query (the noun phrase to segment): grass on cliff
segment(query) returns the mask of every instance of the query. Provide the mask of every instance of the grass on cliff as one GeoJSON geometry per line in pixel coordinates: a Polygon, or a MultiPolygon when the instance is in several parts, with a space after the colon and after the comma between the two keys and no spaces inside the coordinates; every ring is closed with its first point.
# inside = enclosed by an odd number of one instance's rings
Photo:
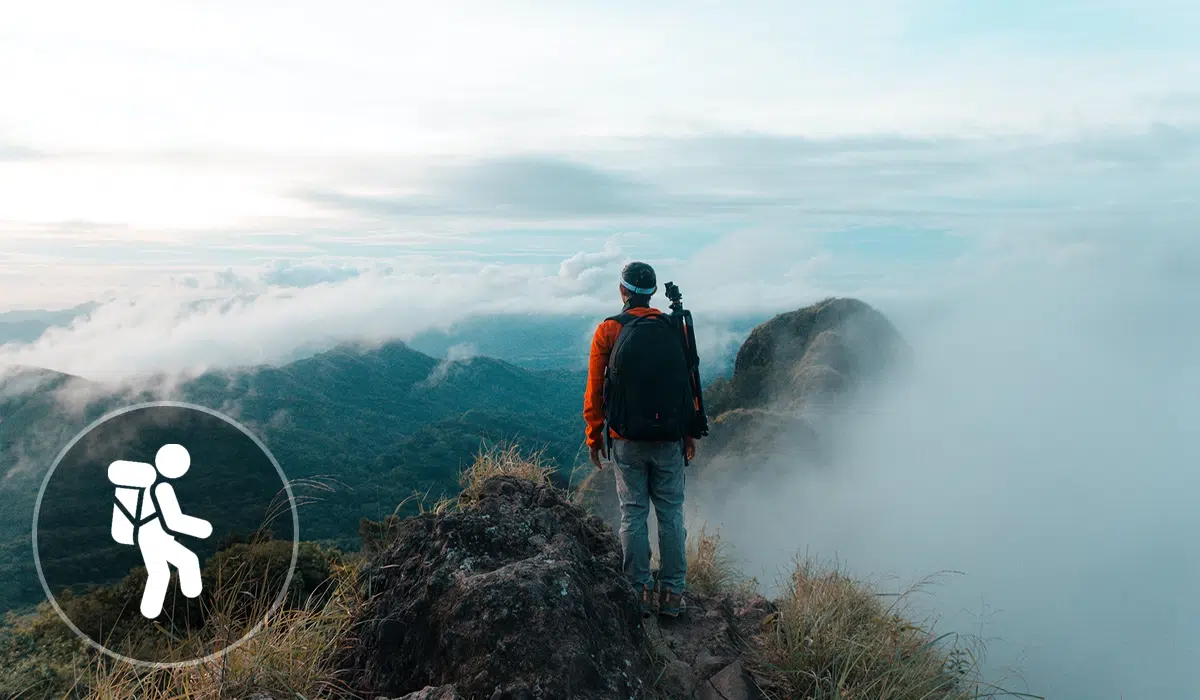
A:
{"type": "Polygon", "coordinates": [[[982,672],[983,641],[952,634],[935,635],[930,625],[914,622],[905,602],[924,585],[919,584],[889,600],[871,586],[848,576],[836,569],[801,560],[775,603],[778,610],[766,620],[758,650],[751,655],[765,674],[778,680],[787,690],[783,696],[813,700],[972,700],[996,697],[1034,698],[1038,696],[1007,691],[984,680],[982,672]]]}
{"type": "MultiPolygon", "coordinates": [[[[836,567],[821,566],[812,561],[799,561],[775,602],[776,612],[767,618],[760,634],[746,641],[746,659],[774,687],[761,689],[771,698],[803,698],[807,700],[978,700],[984,698],[1034,698],[1038,696],[1008,691],[984,679],[981,668],[985,645],[980,639],[952,634],[935,635],[932,626],[916,622],[906,602],[929,581],[924,581],[897,595],[882,595],[872,586],[847,575],[836,567]]],[[[703,596],[728,595],[744,600],[757,592],[757,580],[745,578],[720,534],[703,526],[687,538],[688,589],[703,596]]]]}
{"type": "Polygon", "coordinates": [[[365,554],[369,556],[388,547],[395,538],[403,521],[401,514],[406,508],[413,508],[418,515],[440,515],[455,511],[471,501],[482,484],[492,477],[509,476],[552,486],[551,476],[555,471],[541,452],[524,453],[516,444],[498,443],[482,447],[476,454],[473,462],[458,474],[460,493],[455,497],[443,495],[437,498],[431,498],[431,493],[416,491],[397,505],[391,514],[379,521],[364,518],[360,521],[358,534],[365,554]]]}
{"type": "Polygon", "coordinates": [[[151,700],[220,700],[245,697],[264,691],[280,697],[333,698],[353,697],[338,680],[337,659],[357,617],[361,605],[355,584],[356,563],[337,564],[325,584],[299,605],[284,608],[269,616],[270,601],[255,601],[249,609],[242,596],[214,596],[203,636],[195,634],[177,640],[174,656],[181,659],[203,658],[245,635],[248,622],[262,624],[256,633],[220,657],[185,667],[149,668],[116,661],[90,651],[75,662],[78,671],[72,686],[51,691],[32,687],[15,697],[94,698],[100,700],[121,700],[132,698],[151,700]]]}
{"type": "Polygon", "coordinates": [[[721,540],[719,529],[710,533],[706,525],[702,525],[699,532],[689,535],[686,547],[687,573],[686,583],[689,590],[708,596],[724,593],[749,594],[757,588],[757,580],[745,578],[727,544],[721,540]]]}
{"type": "Polygon", "coordinates": [[[517,444],[500,443],[480,450],[471,465],[462,471],[459,477],[459,483],[464,494],[474,493],[487,480],[497,476],[509,476],[527,480],[537,484],[549,484],[551,475],[556,471],[546,460],[541,451],[523,452],[517,444]]]}
{"type": "MultiPolygon", "coordinates": [[[[983,681],[980,668],[981,646],[975,640],[934,634],[929,626],[914,622],[904,606],[910,592],[890,598],[837,570],[800,561],[775,602],[776,609],[753,638],[747,640],[746,663],[771,684],[763,689],[769,697],[814,700],[972,700],[991,697],[1035,697],[1005,692],[983,681]]],[[[357,565],[352,559],[334,568],[321,593],[266,619],[265,610],[254,611],[264,623],[258,634],[217,660],[183,669],[147,669],[111,662],[105,657],[81,656],[77,686],[51,697],[162,700],[244,698],[263,690],[277,697],[348,698],[355,695],[338,680],[338,655],[350,638],[364,602],[355,583],[357,565]]],[[[697,593],[749,595],[756,583],[743,577],[720,534],[701,526],[688,541],[689,588],[697,593]]],[[[508,475],[548,484],[551,470],[538,454],[524,454],[513,444],[483,449],[459,477],[466,500],[489,478],[508,475]]],[[[420,503],[422,512],[446,512],[459,506],[460,501],[443,499],[433,504],[420,503]]],[[[231,634],[244,624],[244,611],[228,615],[231,634]]],[[[198,640],[183,641],[194,657],[205,652],[198,640]]],[[[46,697],[40,689],[30,688],[21,698],[46,697]]],[[[219,598],[212,619],[223,620],[219,598]]],[[[230,609],[239,609],[239,601],[224,601],[230,609]]]]}
{"type": "Polygon", "coordinates": [[[428,493],[415,493],[396,507],[392,520],[393,524],[399,524],[399,512],[408,502],[415,502],[419,514],[443,514],[461,506],[473,499],[483,483],[494,477],[505,476],[514,477],[538,484],[553,485],[551,477],[556,471],[541,451],[523,452],[517,444],[502,442],[482,447],[477,453],[472,463],[460,472],[458,479],[460,490],[457,498],[443,497],[431,501],[428,493]]]}

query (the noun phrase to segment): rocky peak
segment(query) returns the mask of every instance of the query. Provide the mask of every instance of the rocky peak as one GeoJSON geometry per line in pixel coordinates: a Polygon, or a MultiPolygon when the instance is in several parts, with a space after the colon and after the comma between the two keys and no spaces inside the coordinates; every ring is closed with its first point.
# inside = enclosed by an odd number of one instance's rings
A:
{"type": "Polygon", "coordinates": [[[531,700],[538,698],[705,700],[755,700],[767,681],[745,666],[745,648],[761,632],[763,619],[775,608],[764,599],[734,592],[711,596],[690,593],[685,611],[678,619],[642,619],[637,595],[622,575],[619,545],[610,527],[571,501],[564,490],[511,476],[494,476],[465,491],[458,510],[422,514],[395,524],[389,543],[378,546],[358,581],[369,601],[360,614],[361,623],[342,664],[351,686],[368,698],[393,697],[405,700],[531,700]]]}
{"type": "Polygon", "coordinates": [[[364,571],[362,585],[373,594],[346,664],[355,678],[354,685],[369,693],[399,695],[451,684],[462,697],[532,698],[537,697],[609,698],[641,697],[644,639],[637,597],[621,575],[619,547],[608,526],[571,502],[554,486],[503,476],[492,478],[466,496],[460,511],[416,516],[402,522],[391,545],[381,549],[364,571]]]}
{"type": "Polygon", "coordinates": [[[840,395],[887,370],[907,349],[895,327],[880,313],[859,299],[831,298],[798,310],[780,314],[756,327],[749,335],[737,354],[733,376],[729,381],[714,382],[709,399],[710,414],[715,418],[730,410],[774,407],[795,408],[840,395]]]}

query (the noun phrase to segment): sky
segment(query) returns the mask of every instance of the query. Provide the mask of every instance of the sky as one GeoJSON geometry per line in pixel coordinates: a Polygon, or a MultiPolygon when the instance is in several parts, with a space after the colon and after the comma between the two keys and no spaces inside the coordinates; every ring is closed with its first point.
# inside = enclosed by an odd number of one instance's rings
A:
{"type": "Polygon", "coordinates": [[[952,3],[941,0],[874,0],[844,3],[529,3],[217,2],[9,3],[0,32],[0,85],[0,292],[6,309],[60,307],[144,288],[167,278],[302,262],[339,272],[387,261],[403,272],[476,261],[554,266],[577,252],[599,253],[614,234],[641,233],[659,242],[630,252],[676,256],[751,228],[790,236],[875,226],[971,235],[1055,217],[1098,221],[1195,204],[1187,178],[1197,161],[1200,84],[1200,12],[1193,3],[1108,0],[952,3]]]}
{"type": "MultiPolygon", "coordinates": [[[[1183,437],[1196,378],[1197,320],[1183,300],[1200,298],[1200,43],[1200,5],[1189,1],[866,0],[859,2],[446,2],[5,2],[0,48],[0,313],[98,304],[89,317],[31,343],[0,346],[0,364],[35,364],[100,379],[284,360],[303,347],[412,335],[472,314],[540,309],[550,313],[611,313],[617,271],[628,259],[645,259],[680,285],[714,347],[728,348],[719,319],[793,309],[829,295],[855,295],[887,313],[926,360],[920,381],[879,399],[846,467],[859,481],[823,500],[808,480],[794,487],[818,500],[792,524],[817,550],[845,552],[861,571],[902,573],[971,568],[983,572],[946,592],[943,613],[988,596],[1017,611],[1003,629],[1010,651],[1031,649],[1031,675],[1061,698],[1180,697],[1197,689],[1178,668],[1197,637],[1169,615],[1198,571],[1182,533],[1196,531],[1181,500],[1195,451],[1183,437]],[[918,516],[877,501],[905,474],[912,503],[938,495],[918,516]],[[922,458],[930,426],[956,425],[942,460],[922,458]],[[858,530],[841,528],[856,507],[858,530]]],[[[755,568],[772,568],[785,547],[746,520],[732,533],[755,568]]]]}

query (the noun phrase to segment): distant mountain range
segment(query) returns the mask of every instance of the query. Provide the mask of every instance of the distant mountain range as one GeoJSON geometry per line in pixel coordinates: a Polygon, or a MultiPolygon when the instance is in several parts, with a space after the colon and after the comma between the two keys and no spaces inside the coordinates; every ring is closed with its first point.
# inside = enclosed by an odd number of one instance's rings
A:
{"type": "Polygon", "coordinates": [[[80,306],[59,310],[28,310],[0,312],[0,345],[11,343],[30,343],[36,341],[50,328],[67,326],[75,319],[86,315],[98,305],[95,304],[85,304],[80,306]]]}
{"type": "MultiPolygon", "coordinates": [[[[413,348],[436,357],[446,356],[452,349],[500,359],[524,367],[536,369],[585,369],[593,333],[598,322],[595,316],[542,315],[530,313],[467,318],[444,329],[429,330],[416,335],[408,343],[413,348]]],[[[712,318],[699,311],[697,318],[697,331],[704,367],[704,380],[731,374],[737,346],[756,326],[767,319],[762,315],[746,315],[712,318]],[[728,339],[722,343],[714,342],[719,338],[728,339]]]]}
{"type": "Polygon", "coordinates": [[[42,594],[32,568],[29,531],[33,504],[41,479],[59,450],[84,426],[113,409],[149,400],[168,398],[214,408],[234,417],[264,439],[291,480],[322,479],[335,486],[331,492],[317,489],[308,494],[320,499],[301,510],[301,538],[354,545],[360,517],[382,518],[416,490],[436,496],[457,491],[457,470],[469,462],[483,441],[517,441],[531,449],[538,448],[569,472],[583,437],[582,407],[583,371],[526,369],[484,356],[446,363],[394,341],[370,349],[342,347],[282,366],[207,373],[167,391],[104,386],[79,377],[34,368],[20,369],[0,383],[0,538],[0,609],[35,602],[42,594]]]}
{"type": "MultiPolygon", "coordinates": [[[[587,348],[596,319],[529,316],[470,321],[420,335],[412,343],[390,342],[373,347],[343,346],[277,367],[262,366],[211,372],[178,384],[169,377],[146,377],[137,385],[110,386],[44,369],[21,368],[0,378],[0,610],[32,604],[42,599],[30,547],[30,520],[39,484],[58,452],[88,423],[117,408],[156,399],[183,401],[219,410],[247,426],[267,444],[306,501],[300,512],[300,537],[355,548],[361,519],[381,520],[417,492],[433,499],[458,492],[457,475],[486,442],[510,441],[539,452],[559,468],[558,480],[575,484],[573,468],[584,463],[582,405],[587,348]],[[484,356],[491,351],[544,368],[535,369],[484,356]],[[471,352],[450,350],[466,344],[471,352]]],[[[806,440],[816,434],[799,413],[885,372],[902,341],[888,320],[865,304],[852,300],[829,300],[758,324],[729,364],[729,378],[714,380],[707,391],[714,430],[697,465],[700,470],[742,468],[781,434],[806,440]]],[[[701,374],[707,383],[724,372],[704,364],[701,374]]],[[[611,492],[611,470],[605,470],[597,486],[611,492]]],[[[411,498],[404,507],[411,512],[418,506],[411,498]]],[[[103,562],[88,564],[102,571],[103,562]]]]}
{"type": "MultiPolygon", "coordinates": [[[[449,355],[490,357],[529,369],[585,369],[593,331],[599,319],[593,315],[540,314],[531,312],[482,316],[468,316],[443,328],[427,329],[406,340],[408,347],[436,358],[449,355]]],[[[761,315],[742,315],[710,319],[700,312],[698,332],[706,366],[706,377],[724,376],[732,371],[734,344],[766,318],[761,315]],[[720,344],[705,342],[708,337],[726,339],[720,344]]],[[[37,341],[48,329],[65,327],[91,313],[98,305],[87,304],[68,309],[0,312],[0,344],[27,344],[37,341]]],[[[285,359],[298,361],[316,353],[313,348],[298,348],[285,359]]]]}

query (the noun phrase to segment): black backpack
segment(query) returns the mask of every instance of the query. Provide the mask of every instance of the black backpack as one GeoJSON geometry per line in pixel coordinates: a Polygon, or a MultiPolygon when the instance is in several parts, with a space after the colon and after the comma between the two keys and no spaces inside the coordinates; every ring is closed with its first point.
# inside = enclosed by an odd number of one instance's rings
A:
{"type": "Polygon", "coordinates": [[[625,312],[609,319],[621,323],[621,329],[610,352],[604,387],[605,414],[608,426],[622,438],[637,441],[671,441],[683,439],[689,432],[696,410],[689,369],[681,333],[665,314],[638,316],[625,312]]]}

